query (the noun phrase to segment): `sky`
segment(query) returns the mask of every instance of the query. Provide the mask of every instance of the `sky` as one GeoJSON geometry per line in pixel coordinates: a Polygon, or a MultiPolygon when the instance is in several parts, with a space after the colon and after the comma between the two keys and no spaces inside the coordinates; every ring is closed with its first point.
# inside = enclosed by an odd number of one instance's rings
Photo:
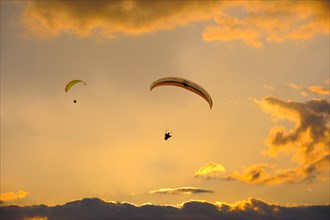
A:
{"type": "Polygon", "coordinates": [[[243,208],[237,204],[275,204],[281,207],[303,205],[329,205],[329,127],[330,123],[329,30],[329,1],[323,1],[75,1],[1,1],[1,206],[13,205],[28,206],[38,204],[53,206],[87,198],[97,198],[101,201],[113,201],[126,202],[139,207],[144,204],[176,206],[189,201],[205,201],[218,208],[224,203],[243,208]],[[193,93],[177,87],[158,87],[150,92],[150,84],[160,78],[169,76],[186,78],[208,90],[214,103],[211,110],[205,100],[193,93]],[[67,83],[75,79],[83,80],[87,85],[75,84],[67,94],[64,90],[67,83]],[[173,135],[168,141],[163,140],[166,128],[173,135]]]}

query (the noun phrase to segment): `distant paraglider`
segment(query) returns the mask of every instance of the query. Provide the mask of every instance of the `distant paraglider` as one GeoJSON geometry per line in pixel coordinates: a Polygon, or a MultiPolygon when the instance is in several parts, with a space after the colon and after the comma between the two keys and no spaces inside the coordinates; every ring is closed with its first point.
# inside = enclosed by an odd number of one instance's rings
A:
{"type": "Polygon", "coordinates": [[[65,92],[68,92],[71,88],[72,86],[78,83],[82,83],[86,86],[87,85],[84,81],[80,80],[73,80],[71,81],[67,84],[65,88],[65,92]]]}
{"type": "MultiPolygon", "coordinates": [[[[79,83],[82,83],[86,86],[87,85],[84,81],[80,80],[73,80],[71,81],[67,84],[65,88],[65,91],[67,94],[69,90],[75,85],[79,83]]],[[[73,100],[74,103],[78,102],[76,101],[78,100],[73,100]]]]}

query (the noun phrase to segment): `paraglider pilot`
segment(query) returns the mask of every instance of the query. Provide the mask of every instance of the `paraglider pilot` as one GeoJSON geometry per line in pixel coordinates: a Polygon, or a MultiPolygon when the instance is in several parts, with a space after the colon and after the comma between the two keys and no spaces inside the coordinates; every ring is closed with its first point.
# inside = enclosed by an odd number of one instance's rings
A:
{"type": "Polygon", "coordinates": [[[171,132],[167,132],[166,130],[164,139],[166,140],[170,138],[171,136],[172,138],[171,132]]]}

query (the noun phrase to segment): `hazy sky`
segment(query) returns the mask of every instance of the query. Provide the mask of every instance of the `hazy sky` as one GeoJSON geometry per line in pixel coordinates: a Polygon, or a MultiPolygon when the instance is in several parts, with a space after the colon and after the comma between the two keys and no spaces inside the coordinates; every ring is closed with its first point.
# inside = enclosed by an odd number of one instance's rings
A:
{"type": "Polygon", "coordinates": [[[1,200],[4,205],[17,204],[21,205],[42,204],[55,205],[82,198],[95,197],[108,201],[125,201],[137,204],[177,204],[191,199],[233,203],[252,197],[279,204],[329,204],[329,3],[325,1],[234,1],[78,1],[1,1],[1,200]],[[201,85],[211,94],[214,104],[211,110],[201,97],[179,88],[167,87],[158,88],[150,92],[149,87],[153,81],[165,76],[175,76],[189,79],[201,85]],[[79,84],[65,94],[64,85],[74,79],[84,80],[88,86],[79,84]],[[173,137],[167,141],[163,139],[165,128],[173,132],[173,137]]]}

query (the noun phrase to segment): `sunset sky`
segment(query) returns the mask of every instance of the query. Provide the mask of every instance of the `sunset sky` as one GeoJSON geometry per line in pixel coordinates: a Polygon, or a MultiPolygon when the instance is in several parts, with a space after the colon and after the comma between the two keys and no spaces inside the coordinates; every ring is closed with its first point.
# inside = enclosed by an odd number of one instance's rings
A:
{"type": "Polygon", "coordinates": [[[163,205],[175,205],[192,200],[203,200],[214,204],[221,202],[232,204],[254,198],[273,204],[285,205],[329,205],[329,105],[329,1],[135,1],[1,1],[1,205],[21,205],[45,204],[51,206],[85,198],[97,198],[107,201],[124,201],[137,205],[147,203],[163,205]],[[207,102],[195,94],[176,87],[160,87],[150,92],[150,84],[159,78],[169,76],[182,77],[202,85],[213,98],[213,109],[209,108],[207,102]],[[88,86],[77,84],[67,94],[64,90],[65,84],[74,79],[84,80],[88,86]],[[165,128],[174,133],[171,139],[164,141],[165,128]]]}

